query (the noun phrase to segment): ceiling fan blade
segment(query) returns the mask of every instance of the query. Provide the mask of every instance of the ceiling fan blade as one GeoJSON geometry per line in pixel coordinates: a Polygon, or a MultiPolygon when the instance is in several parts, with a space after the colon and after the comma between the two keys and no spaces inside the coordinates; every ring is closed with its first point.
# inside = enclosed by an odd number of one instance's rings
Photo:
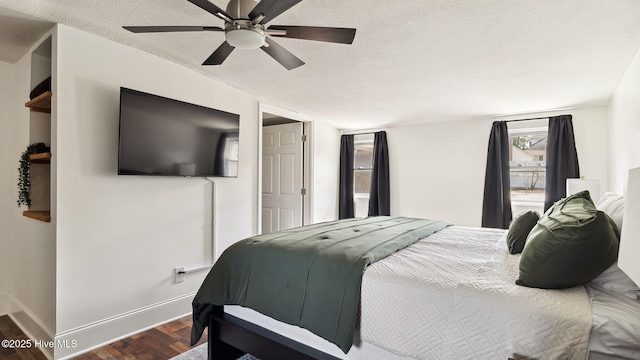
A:
{"type": "Polygon", "coordinates": [[[249,13],[249,19],[253,20],[262,14],[266,16],[260,20],[260,24],[265,24],[302,1],[303,0],[261,0],[256,7],[249,13]]]}
{"type": "Polygon", "coordinates": [[[221,45],[206,59],[202,65],[218,65],[222,64],[235,48],[228,44],[226,41],[221,45]]]}
{"type": "Polygon", "coordinates": [[[223,31],[225,30],[219,27],[199,26],[123,26],[124,29],[134,33],[145,33],[168,32],[179,32],[202,31],[223,31]]]}
{"type": "Polygon", "coordinates": [[[231,23],[234,19],[223,10],[217,6],[213,4],[207,0],[186,0],[199,7],[221,19],[227,22],[231,23]]]}
{"type": "Polygon", "coordinates": [[[280,33],[268,34],[273,36],[311,40],[337,43],[352,44],[357,29],[347,28],[317,27],[305,26],[289,26],[273,25],[268,28],[267,31],[272,30],[286,31],[284,35],[280,33]]]}
{"type": "Polygon", "coordinates": [[[282,65],[289,70],[294,69],[305,64],[305,63],[287,50],[268,37],[266,37],[264,41],[268,44],[268,48],[266,45],[260,48],[282,65]]]}

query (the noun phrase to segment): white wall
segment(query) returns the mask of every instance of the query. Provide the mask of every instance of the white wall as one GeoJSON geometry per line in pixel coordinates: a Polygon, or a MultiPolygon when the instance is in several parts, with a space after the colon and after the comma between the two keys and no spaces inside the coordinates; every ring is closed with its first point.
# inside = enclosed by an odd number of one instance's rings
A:
{"type": "Polygon", "coordinates": [[[630,66],[623,77],[614,94],[609,105],[609,190],[619,194],[625,194],[629,169],[640,166],[640,51],[634,58],[630,66]]]}
{"type": "Polygon", "coordinates": [[[313,223],[325,221],[336,220],[338,217],[338,193],[339,171],[340,145],[340,131],[332,126],[318,122],[314,122],[313,133],[313,185],[313,223]]]}
{"type": "Polygon", "coordinates": [[[232,243],[251,235],[257,224],[255,217],[257,178],[257,127],[258,103],[255,98],[197,73],[147,53],[60,25],[57,64],[58,81],[56,139],[57,183],[57,334],[74,335],[93,322],[109,322],[112,317],[155,307],[195,293],[207,272],[187,275],[185,283],[173,284],[173,269],[178,266],[195,267],[211,262],[210,236],[211,196],[210,182],[197,178],[117,176],[119,90],[121,86],[239,114],[241,118],[239,175],[237,179],[216,179],[217,240],[216,249],[218,254],[232,243]]]}
{"type": "Polygon", "coordinates": [[[579,161],[581,175],[588,179],[601,179],[601,189],[607,189],[609,185],[608,168],[608,106],[601,106],[576,109],[568,111],[573,117],[574,132],[579,161]]]}
{"type": "Polygon", "coordinates": [[[10,279],[9,273],[10,269],[9,263],[10,259],[11,213],[11,204],[13,201],[12,191],[15,187],[12,183],[11,169],[12,165],[17,164],[12,157],[12,119],[11,92],[10,85],[13,81],[12,70],[12,66],[6,63],[0,62],[0,316],[4,315],[8,313],[8,298],[10,279]]]}
{"type": "Polygon", "coordinates": [[[10,295],[9,312],[17,323],[29,334],[40,339],[47,340],[53,336],[55,327],[55,304],[56,300],[55,281],[55,247],[54,224],[42,222],[25,217],[21,214],[27,207],[16,207],[19,158],[30,142],[30,110],[23,105],[28,101],[31,88],[31,54],[29,53],[9,67],[13,76],[7,85],[9,90],[5,99],[9,98],[7,105],[10,116],[7,123],[9,141],[2,146],[8,151],[2,151],[9,160],[1,165],[2,171],[10,177],[7,194],[0,202],[4,206],[8,206],[8,218],[11,223],[9,234],[8,264],[10,277],[9,291],[10,295]]]}
{"type": "MultiPolygon", "coordinates": [[[[412,216],[447,220],[459,225],[480,227],[488,141],[491,125],[494,120],[507,120],[511,118],[506,117],[499,119],[476,120],[395,127],[387,128],[390,161],[391,185],[391,215],[412,216]]],[[[518,119],[565,114],[572,114],[578,154],[582,174],[589,178],[600,178],[605,189],[607,184],[607,107],[591,107],[565,111],[536,114],[524,114],[513,117],[518,119]]]]}
{"type": "Polygon", "coordinates": [[[481,221],[481,213],[488,138],[491,127],[491,120],[463,121],[386,128],[389,149],[391,196],[391,215],[419,217],[446,220],[458,225],[479,226],[481,221]]]}

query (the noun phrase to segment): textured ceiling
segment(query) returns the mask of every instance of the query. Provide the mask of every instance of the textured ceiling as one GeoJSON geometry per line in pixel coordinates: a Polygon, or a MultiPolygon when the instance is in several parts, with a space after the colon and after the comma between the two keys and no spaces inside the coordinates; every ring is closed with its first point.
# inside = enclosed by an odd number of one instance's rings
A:
{"type": "MultiPolygon", "coordinates": [[[[547,0],[525,1],[501,0],[349,0],[303,1],[274,20],[269,24],[350,27],[358,28],[355,41],[350,45],[277,38],[277,42],[307,63],[303,66],[289,72],[260,50],[235,50],[222,66],[204,67],[200,65],[224,40],[223,33],[133,34],[122,29],[121,25],[189,25],[222,26],[222,21],[185,0],[123,0],[101,1],[64,0],[0,0],[0,7],[22,13],[48,22],[61,23],[153,53],[221,81],[279,106],[286,107],[342,128],[365,128],[391,124],[444,121],[590,105],[606,104],[640,45],[640,0],[547,0]]],[[[0,49],[4,54],[10,28],[0,12],[0,49]]],[[[216,5],[226,8],[226,1],[213,0],[216,5]]]]}
{"type": "Polygon", "coordinates": [[[37,20],[31,16],[8,9],[0,7],[0,62],[13,63],[20,59],[30,48],[33,44],[41,38],[54,24],[50,22],[37,20]]]}

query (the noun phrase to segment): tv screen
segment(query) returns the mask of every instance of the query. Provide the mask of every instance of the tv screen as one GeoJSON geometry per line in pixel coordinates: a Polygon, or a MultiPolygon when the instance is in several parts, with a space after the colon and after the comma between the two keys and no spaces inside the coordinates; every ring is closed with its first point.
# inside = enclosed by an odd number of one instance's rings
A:
{"type": "Polygon", "coordinates": [[[239,115],[163,97],[121,87],[120,96],[120,114],[118,175],[190,176],[199,177],[217,176],[228,177],[237,177],[238,172],[239,134],[239,115]]]}

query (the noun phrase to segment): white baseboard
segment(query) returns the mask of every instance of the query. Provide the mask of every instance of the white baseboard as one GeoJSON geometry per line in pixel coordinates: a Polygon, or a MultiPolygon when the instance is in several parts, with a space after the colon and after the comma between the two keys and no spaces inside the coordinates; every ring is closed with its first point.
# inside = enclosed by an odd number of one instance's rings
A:
{"type": "Polygon", "coordinates": [[[0,316],[3,316],[9,314],[9,295],[7,294],[0,294],[0,316]]]}
{"type": "Polygon", "coordinates": [[[55,351],[55,359],[62,360],[71,358],[121,339],[129,337],[134,334],[153,328],[159,325],[188,315],[192,312],[191,304],[196,292],[151,305],[77,328],[57,334],[54,341],[58,344],[55,351]]]}
{"type": "MultiPolygon", "coordinates": [[[[45,325],[43,321],[21,302],[13,296],[9,295],[9,306],[8,313],[11,318],[34,343],[35,347],[35,340],[39,341],[39,344],[45,344],[53,341],[53,332],[45,325]]],[[[37,346],[48,359],[54,359],[54,351],[53,347],[41,346],[37,346]]]]}

